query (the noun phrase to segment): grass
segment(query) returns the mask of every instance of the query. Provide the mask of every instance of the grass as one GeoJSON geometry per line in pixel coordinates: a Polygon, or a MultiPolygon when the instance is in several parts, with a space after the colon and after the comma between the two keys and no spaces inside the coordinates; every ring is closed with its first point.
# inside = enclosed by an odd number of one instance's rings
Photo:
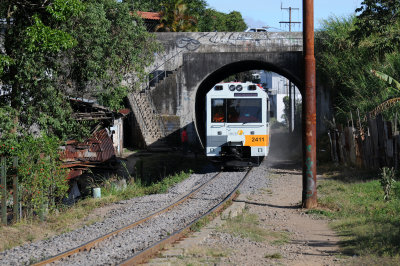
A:
{"type": "Polygon", "coordinates": [[[245,211],[245,212],[235,217],[226,220],[226,222],[222,226],[218,228],[218,232],[219,231],[231,234],[231,235],[243,238],[247,238],[253,241],[260,242],[264,241],[267,235],[268,235],[268,231],[260,227],[259,226],[259,222],[257,214],[252,214],[245,211]]]}
{"type": "Polygon", "coordinates": [[[315,214],[326,216],[334,220],[331,224],[334,229],[338,232],[342,240],[340,244],[344,254],[351,255],[361,256],[365,258],[385,258],[389,261],[393,258],[399,258],[400,254],[400,195],[387,202],[383,199],[384,193],[379,181],[379,174],[375,172],[369,172],[346,169],[340,172],[333,169],[323,169],[325,179],[319,182],[318,192],[320,196],[319,201],[320,209],[308,211],[315,214]]]}
{"type": "Polygon", "coordinates": [[[259,219],[257,215],[249,212],[245,210],[243,213],[235,217],[226,220],[226,222],[217,229],[218,231],[230,234],[237,237],[246,238],[252,241],[259,242],[268,241],[275,245],[281,245],[289,242],[289,236],[287,232],[276,232],[268,230],[259,226],[259,219]]]}
{"type": "Polygon", "coordinates": [[[266,254],[264,257],[264,258],[275,259],[282,259],[282,255],[279,253],[274,253],[270,254],[266,254]]]}
{"type": "Polygon", "coordinates": [[[184,266],[193,265],[214,265],[220,263],[222,258],[229,256],[232,251],[233,250],[227,249],[220,247],[206,247],[195,245],[189,249],[184,251],[184,253],[175,257],[169,258],[168,261],[163,261],[162,265],[166,264],[171,265],[186,265],[184,266]]]}
{"type": "MultiPolygon", "coordinates": [[[[172,173],[164,178],[157,176],[152,181],[149,177],[146,182],[139,178],[130,180],[125,189],[121,189],[116,186],[112,180],[105,180],[101,185],[102,198],[98,199],[88,198],[79,201],[71,207],[65,206],[60,206],[58,210],[52,212],[47,218],[46,222],[41,222],[36,219],[23,219],[19,223],[8,226],[0,226],[0,251],[6,250],[22,244],[52,237],[81,227],[85,225],[89,225],[102,220],[104,215],[101,211],[96,212],[97,208],[103,207],[119,201],[150,194],[160,193],[164,193],[172,186],[187,178],[193,172],[189,169],[198,169],[206,162],[203,158],[198,159],[187,159],[173,170],[163,167],[163,173],[172,173]]],[[[157,155],[154,162],[160,165],[163,158],[168,162],[171,160],[179,161],[179,156],[167,155],[157,155]]],[[[155,171],[148,163],[152,157],[145,158],[143,173],[155,171]]]]}

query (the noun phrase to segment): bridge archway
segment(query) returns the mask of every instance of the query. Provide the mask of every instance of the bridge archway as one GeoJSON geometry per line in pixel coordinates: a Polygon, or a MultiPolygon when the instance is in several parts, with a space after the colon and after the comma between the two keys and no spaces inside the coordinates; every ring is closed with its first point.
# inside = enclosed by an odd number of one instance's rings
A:
{"type": "Polygon", "coordinates": [[[279,66],[270,62],[258,60],[241,60],[227,64],[217,69],[202,80],[196,90],[195,103],[195,125],[198,136],[203,147],[205,143],[205,109],[205,101],[206,95],[212,88],[215,84],[234,74],[246,71],[255,70],[263,70],[277,73],[291,81],[300,91],[303,96],[303,88],[300,74],[302,70],[300,65],[297,65],[298,69],[294,72],[286,67],[279,66]]]}

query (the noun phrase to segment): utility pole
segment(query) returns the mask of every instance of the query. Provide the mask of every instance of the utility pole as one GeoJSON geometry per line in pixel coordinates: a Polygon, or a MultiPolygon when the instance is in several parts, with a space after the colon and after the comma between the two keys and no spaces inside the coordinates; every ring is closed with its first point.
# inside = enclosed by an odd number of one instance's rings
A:
{"type": "Polygon", "coordinates": [[[299,10],[299,8],[291,8],[293,7],[283,8],[282,6],[282,2],[281,5],[281,10],[288,10],[289,12],[289,21],[282,21],[278,23],[285,24],[289,24],[289,32],[291,32],[291,25],[294,24],[301,24],[301,22],[296,21],[292,21],[292,10],[299,10]]]}
{"type": "Polygon", "coordinates": [[[303,114],[302,118],[303,122],[303,180],[302,203],[303,207],[308,208],[313,208],[317,207],[316,160],[316,85],[314,47],[314,0],[303,0],[303,43],[304,65],[304,91],[305,91],[303,99],[303,114]]]}
{"type": "MultiPolygon", "coordinates": [[[[290,113],[290,117],[288,118],[289,122],[289,133],[293,132],[294,127],[295,109],[295,86],[293,86],[292,82],[289,81],[289,88],[288,86],[289,91],[289,95],[290,113]]],[[[299,8],[294,8],[290,7],[286,8],[283,8],[281,2],[281,10],[288,10],[289,12],[289,21],[282,21],[278,23],[285,24],[289,24],[289,32],[291,32],[291,25],[294,24],[300,24],[301,22],[296,21],[292,21],[292,10],[299,10],[299,8]]]]}

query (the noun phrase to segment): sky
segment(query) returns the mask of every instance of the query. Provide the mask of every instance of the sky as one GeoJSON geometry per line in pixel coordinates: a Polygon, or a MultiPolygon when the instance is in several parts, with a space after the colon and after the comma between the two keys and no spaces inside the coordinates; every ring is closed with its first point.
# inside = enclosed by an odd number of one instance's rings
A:
{"type": "MultiPolygon", "coordinates": [[[[281,10],[281,4],[283,8],[292,8],[292,21],[302,22],[302,0],[206,0],[209,6],[221,12],[228,13],[232,11],[240,11],[247,25],[251,27],[259,27],[266,26],[271,27],[270,31],[278,30],[289,31],[288,24],[278,23],[282,21],[289,21],[289,10],[285,9],[281,10]]],[[[314,26],[316,30],[321,28],[321,21],[330,17],[347,17],[354,14],[355,9],[361,6],[362,0],[314,0],[314,26]]],[[[292,24],[292,31],[302,31],[302,24],[292,24]]]]}

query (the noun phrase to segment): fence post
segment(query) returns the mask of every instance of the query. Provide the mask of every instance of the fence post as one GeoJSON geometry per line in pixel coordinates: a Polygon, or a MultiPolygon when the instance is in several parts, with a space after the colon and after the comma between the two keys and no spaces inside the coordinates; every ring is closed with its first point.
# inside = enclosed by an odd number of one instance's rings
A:
{"type": "Polygon", "coordinates": [[[6,182],[6,159],[5,157],[1,157],[0,171],[1,181],[1,190],[2,194],[1,203],[2,223],[5,225],[7,225],[7,207],[6,203],[7,199],[6,182]]]}
{"type": "MultiPolygon", "coordinates": [[[[16,172],[13,176],[13,221],[15,222],[19,221],[19,200],[18,181],[18,177],[16,172]]],[[[13,166],[14,170],[16,170],[18,166],[18,157],[14,157],[13,160],[13,166]]]]}

